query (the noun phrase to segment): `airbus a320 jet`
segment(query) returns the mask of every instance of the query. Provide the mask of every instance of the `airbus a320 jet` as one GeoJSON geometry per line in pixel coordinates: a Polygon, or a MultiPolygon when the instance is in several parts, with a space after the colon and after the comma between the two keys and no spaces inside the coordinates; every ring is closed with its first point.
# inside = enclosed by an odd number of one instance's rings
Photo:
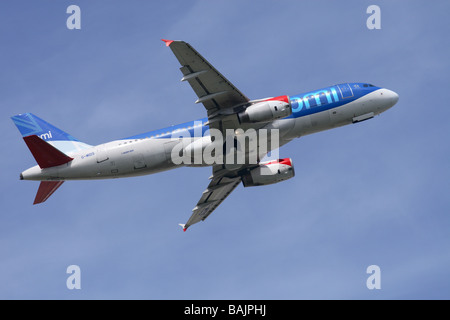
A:
{"type": "Polygon", "coordinates": [[[293,161],[289,158],[265,160],[267,155],[295,138],[338,127],[371,119],[395,105],[400,97],[391,90],[366,83],[343,83],[292,96],[285,95],[255,100],[251,100],[218,71],[190,45],[183,41],[163,40],[181,64],[182,82],[188,82],[198,97],[195,103],[204,105],[207,114],[205,118],[93,146],[80,141],[29,112],[11,117],[38,165],[21,172],[20,179],[41,181],[33,204],[45,202],[66,180],[82,180],[130,177],[151,174],[183,166],[212,166],[212,172],[208,186],[203,192],[188,221],[181,225],[184,231],[190,226],[207,218],[241,182],[246,187],[266,185],[280,182],[294,177],[293,161]]]}

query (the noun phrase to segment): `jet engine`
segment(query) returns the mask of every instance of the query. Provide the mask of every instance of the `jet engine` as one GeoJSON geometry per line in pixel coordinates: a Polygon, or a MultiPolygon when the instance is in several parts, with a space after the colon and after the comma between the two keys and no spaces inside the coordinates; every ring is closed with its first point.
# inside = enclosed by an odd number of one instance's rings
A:
{"type": "Polygon", "coordinates": [[[258,164],[259,166],[251,170],[242,176],[242,179],[244,187],[267,185],[277,183],[292,178],[295,174],[294,169],[291,158],[286,158],[268,162],[258,164]]]}
{"type": "Polygon", "coordinates": [[[289,102],[289,98],[286,96],[279,96],[281,97],[274,98],[256,103],[248,107],[243,112],[239,113],[239,118],[242,123],[248,123],[265,122],[274,120],[286,117],[292,114],[292,109],[289,102]]]}

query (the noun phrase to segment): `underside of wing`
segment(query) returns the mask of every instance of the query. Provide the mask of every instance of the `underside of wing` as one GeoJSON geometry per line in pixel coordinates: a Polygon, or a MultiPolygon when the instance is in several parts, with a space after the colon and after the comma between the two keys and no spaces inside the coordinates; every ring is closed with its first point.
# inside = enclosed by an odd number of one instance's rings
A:
{"type": "MultiPolygon", "coordinates": [[[[209,128],[219,130],[221,134],[223,146],[223,157],[221,163],[213,165],[213,174],[208,188],[204,191],[191,216],[186,224],[181,224],[184,230],[197,222],[205,220],[225,199],[237,186],[242,180],[242,173],[256,164],[250,165],[247,158],[250,151],[245,149],[245,139],[241,143],[236,135],[239,134],[245,138],[244,131],[251,129],[257,130],[265,126],[267,122],[261,121],[245,122],[240,119],[239,114],[255,102],[250,100],[217,70],[189,44],[183,41],[163,40],[166,44],[171,49],[181,65],[180,69],[183,75],[181,80],[188,82],[198,97],[196,103],[202,103],[207,112],[209,128]],[[233,150],[244,150],[244,164],[233,165],[237,163],[235,156],[225,157],[233,150]]],[[[257,161],[266,155],[267,151],[262,152],[254,150],[258,156],[257,161]]]]}
{"type": "Polygon", "coordinates": [[[181,41],[163,40],[170,48],[182,66],[180,69],[183,75],[182,81],[187,81],[191,86],[198,98],[196,103],[203,103],[209,114],[219,110],[237,106],[247,103],[250,100],[230,82],[193,48],[188,43],[181,41]]]}
{"type": "Polygon", "coordinates": [[[226,198],[239,184],[241,181],[241,177],[228,178],[224,176],[218,177],[213,176],[212,180],[205,191],[203,193],[199,201],[194,209],[192,214],[187,223],[182,225],[184,232],[190,226],[206,219],[226,198]]]}

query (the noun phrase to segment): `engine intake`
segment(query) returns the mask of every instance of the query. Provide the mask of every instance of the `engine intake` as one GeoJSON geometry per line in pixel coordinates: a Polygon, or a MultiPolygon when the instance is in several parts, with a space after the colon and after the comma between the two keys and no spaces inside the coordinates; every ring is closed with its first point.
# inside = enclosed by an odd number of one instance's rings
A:
{"type": "Polygon", "coordinates": [[[295,173],[291,158],[286,158],[270,162],[260,163],[259,166],[251,170],[247,173],[242,176],[242,179],[244,187],[267,185],[276,183],[287,180],[295,176],[295,173]]]}

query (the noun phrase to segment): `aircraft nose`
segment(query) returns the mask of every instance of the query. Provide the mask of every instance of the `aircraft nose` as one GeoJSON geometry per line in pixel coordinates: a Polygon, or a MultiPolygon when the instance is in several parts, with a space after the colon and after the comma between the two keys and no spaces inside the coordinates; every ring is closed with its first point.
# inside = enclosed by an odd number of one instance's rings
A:
{"type": "Polygon", "coordinates": [[[387,94],[388,98],[392,104],[392,106],[396,104],[397,103],[399,99],[399,95],[395,92],[391,90],[387,90],[387,94]]]}
{"type": "Polygon", "coordinates": [[[397,103],[399,99],[399,95],[395,92],[391,90],[387,89],[382,89],[380,93],[381,96],[382,106],[380,106],[382,110],[382,111],[386,111],[388,109],[392,107],[397,103]]]}
{"type": "Polygon", "coordinates": [[[389,101],[388,102],[390,105],[390,107],[394,106],[398,101],[399,99],[399,95],[395,92],[391,90],[387,89],[386,88],[385,93],[386,97],[384,98],[389,101]]]}

